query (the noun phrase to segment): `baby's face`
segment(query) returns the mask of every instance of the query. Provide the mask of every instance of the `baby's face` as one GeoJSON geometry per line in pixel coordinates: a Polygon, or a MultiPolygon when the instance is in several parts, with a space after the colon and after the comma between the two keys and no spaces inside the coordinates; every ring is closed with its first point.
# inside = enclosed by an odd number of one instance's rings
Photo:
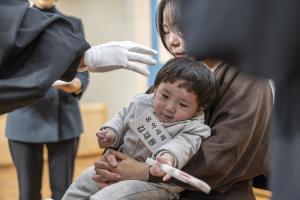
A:
{"type": "Polygon", "coordinates": [[[192,118],[198,114],[196,113],[201,111],[201,108],[198,103],[196,94],[192,92],[188,92],[185,88],[178,87],[182,81],[178,80],[173,83],[166,83],[164,82],[159,84],[159,86],[155,89],[154,94],[154,111],[157,118],[162,122],[174,122],[183,121],[192,118]]]}

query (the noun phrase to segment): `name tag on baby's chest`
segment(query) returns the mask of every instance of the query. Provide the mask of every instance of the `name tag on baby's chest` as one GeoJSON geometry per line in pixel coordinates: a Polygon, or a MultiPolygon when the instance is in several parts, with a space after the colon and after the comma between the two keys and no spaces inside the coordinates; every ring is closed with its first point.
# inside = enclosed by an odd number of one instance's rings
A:
{"type": "Polygon", "coordinates": [[[129,125],[130,127],[138,136],[149,149],[152,153],[158,149],[160,147],[171,140],[172,139],[168,132],[166,130],[161,124],[158,120],[153,113],[148,110],[147,110],[143,113],[137,118],[129,125]]]}

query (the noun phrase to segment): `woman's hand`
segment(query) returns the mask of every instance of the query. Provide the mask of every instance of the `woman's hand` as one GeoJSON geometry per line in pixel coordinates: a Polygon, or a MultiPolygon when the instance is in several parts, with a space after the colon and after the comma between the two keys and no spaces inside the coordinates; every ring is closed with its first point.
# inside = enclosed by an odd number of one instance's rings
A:
{"type": "Polygon", "coordinates": [[[104,155],[99,159],[94,162],[95,170],[95,175],[93,175],[92,179],[99,184],[100,188],[102,188],[112,183],[117,182],[121,180],[121,176],[116,173],[112,172],[115,170],[113,169],[117,167],[117,160],[115,156],[111,154],[110,153],[111,150],[109,148],[104,155]]]}
{"type": "Polygon", "coordinates": [[[149,176],[149,167],[146,163],[137,161],[134,159],[120,152],[110,149],[101,157],[101,158],[94,163],[95,167],[96,174],[93,176],[93,180],[97,182],[101,186],[99,187],[104,187],[112,183],[117,182],[121,180],[133,180],[131,179],[147,181],[149,176]]]}

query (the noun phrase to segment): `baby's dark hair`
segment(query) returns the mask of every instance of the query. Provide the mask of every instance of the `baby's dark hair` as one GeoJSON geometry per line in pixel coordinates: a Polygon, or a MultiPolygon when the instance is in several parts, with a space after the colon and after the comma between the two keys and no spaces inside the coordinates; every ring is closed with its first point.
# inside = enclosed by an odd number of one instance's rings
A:
{"type": "Polygon", "coordinates": [[[160,83],[173,83],[179,80],[184,81],[178,86],[185,89],[190,92],[194,92],[197,96],[199,104],[205,108],[209,107],[214,101],[217,96],[218,92],[218,84],[213,73],[206,66],[200,62],[197,62],[191,59],[187,58],[175,58],[168,61],[159,71],[156,77],[154,84],[154,88],[158,87],[160,83]]]}

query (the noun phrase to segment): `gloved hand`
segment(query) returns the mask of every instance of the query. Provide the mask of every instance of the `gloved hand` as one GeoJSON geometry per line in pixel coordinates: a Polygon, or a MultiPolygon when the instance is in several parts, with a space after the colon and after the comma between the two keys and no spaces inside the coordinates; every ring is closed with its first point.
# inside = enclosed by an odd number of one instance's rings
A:
{"type": "Polygon", "coordinates": [[[133,42],[129,41],[124,41],[122,42],[111,42],[104,44],[94,46],[87,50],[84,55],[84,67],[78,69],[80,71],[101,72],[105,72],[123,68],[134,71],[143,75],[147,76],[149,75],[149,71],[145,66],[141,66],[135,63],[135,62],[149,65],[156,64],[155,60],[146,55],[153,55],[158,53],[154,50],[133,42]]]}

